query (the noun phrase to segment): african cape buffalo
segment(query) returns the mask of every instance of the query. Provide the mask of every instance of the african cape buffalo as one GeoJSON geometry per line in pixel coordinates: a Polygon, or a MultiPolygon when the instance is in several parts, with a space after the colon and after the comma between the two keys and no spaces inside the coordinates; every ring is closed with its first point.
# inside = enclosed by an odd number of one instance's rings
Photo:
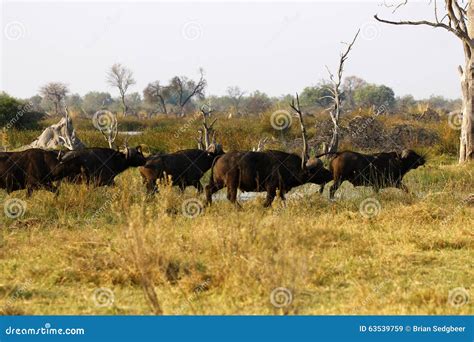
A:
{"type": "Polygon", "coordinates": [[[68,169],[78,173],[80,172],[80,166],[74,162],[67,162],[61,166],[58,157],[59,151],[50,151],[39,149],[31,149],[19,152],[6,152],[0,153],[0,188],[4,188],[9,193],[18,190],[27,189],[28,196],[31,196],[33,190],[42,188],[50,191],[56,193],[58,189],[52,183],[59,180],[67,176],[63,167],[67,165],[68,169]]]}
{"type": "Polygon", "coordinates": [[[116,176],[130,167],[136,167],[144,165],[146,160],[142,153],[141,145],[134,148],[127,148],[122,152],[113,149],[105,148],[88,148],[80,150],[76,150],[67,152],[60,158],[61,163],[66,165],[73,160],[81,166],[81,173],[74,170],[68,173],[67,180],[78,183],[83,182],[97,186],[114,185],[114,179],[116,176]]]}
{"type": "Polygon", "coordinates": [[[171,176],[172,184],[179,186],[182,191],[188,186],[194,186],[200,194],[203,189],[200,180],[205,173],[211,168],[214,158],[223,154],[222,147],[217,144],[213,144],[207,150],[195,149],[191,149],[183,150],[168,154],[160,154],[152,156],[148,159],[145,165],[139,168],[141,174],[148,193],[151,194],[157,191],[156,181],[165,177],[171,176]]]}
{"type": "MultiPolygon", "coordinates": [[[[425,164],[425,158],[412,150],[404,150],[401,152],[386,152],[374,154],[363,154],[350,151],[346,151],[326,154],[334,154],[335,156],[330,163],[330,170],[332,173],[334,182],[330,189],[330,198],[333,198],[336,191],[345,179],[350,182],[355,186],[372,186],[376,192],[381,188],[390,187],[396,187],[402,189],[407,192],[408,190],[402,182],[404,175],[409,171],[425,164]]],[[[325,154],[317,156],[319,157],[325,154]]]]}
{"type": "Polygon", "coordinates": [[[267,195],[264,207],[270,206],[276,194],[276,190],[280,189],[280,198],[285,199],[284,195],[292,188],[310,182],[323,185],[332,179],[329,171],[324,168],[320,160],[310,160],[303,169],[301,167],[302,163],[300,157],[294,154],[278,151],[271,150],[264,152],[241,152],[237,151],[228,153],[217,158],[213,166],[209,183],[206,187],[206,197],[208,205],[212,203],[212,194],[227,186],[227,197],[231,202],[236,203],[237,189],[246,192],[261,192],[266,191],[267,195]]]}

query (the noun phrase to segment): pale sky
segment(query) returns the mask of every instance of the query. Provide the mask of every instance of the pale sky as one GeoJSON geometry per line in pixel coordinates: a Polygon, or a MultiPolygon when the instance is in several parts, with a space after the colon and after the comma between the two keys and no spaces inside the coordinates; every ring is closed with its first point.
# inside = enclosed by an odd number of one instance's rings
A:
{"type": "Polygon", "coordinates": [[[176,74],[197,78],[199,66],[204,68],[208,82],[207,94],[222,95],[228,86],[237,85],[248,92],[259,90],[273,96],[294,93],[327,77],[326,65],[334,69],[344,46],[340,42],[351,40],[359,27],[362,31],[346,64],[345,76],[356,75],[372,83],[385,84],[393,88],[397,95],[412,94],[419,99],[435,94],[451,98],[461,97],[457,66],[463,63],[462,46],[455,36],[442,30],[424,27],[397,27],[376,22],[372,16],[377,13],[391,19],[408,18],[433,18],[433,11],[426,1],[413,3],[395,14],[380,5],[381,1],[281,2],[192,2],[161,2],[157,1],[137,2],[81,2],[7,1],[1,0],[1,56],[0,89],[16,97],[29,97],[37,93],[40,86],[50,81],[58,81],[68,84],[72,92],[83,95],[92,90],[116,92],[105,83],[106,72],[113,63],[119,62],[133,70],[137,84],[129,90],[141,92],[150,81],[160,80],[165,83],[176,74]]]}

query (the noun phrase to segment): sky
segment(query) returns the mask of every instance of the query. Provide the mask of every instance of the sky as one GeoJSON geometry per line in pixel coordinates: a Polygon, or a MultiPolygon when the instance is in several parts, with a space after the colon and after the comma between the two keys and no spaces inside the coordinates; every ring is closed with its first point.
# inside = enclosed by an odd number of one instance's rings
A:
{"type": "Polygon", "coordinates": [[[395,13],[381,5],[380,1],[246,2],[167,2],[153,1],[137,2],[9,1],[1,0],[0,89],[16,97],[25,98],[36,94],[41,85],[51,81],[66,82],[72,92],[83,95],[89,91],[109,91],[116,97],[116,90],[106,84],[106,73],[113,63],[120,63],[132,69],[137,84],[129,90],[141,92],[149,82],[159,80],[164,84],[177,74],[197,79],[200,67],[204,68],[208,86],[206,93],[212,95],[224,95],[228,86],[237,86],[249,93],[258,89],[272,96],[292,94],[328,78],[326,65],[333,70],[337,68],[340,53],[360,28],[361,32],[346,63],[345,76],[356,75],[371,83],[388,85],[399,95],[411,94],[418,98],[426,98],[433,94],[454,98],[461,97],[457,66],[463,63],[462,45],[455,36],[441,29],[386,25],[373,20],[374,13],[392,19],[433,19],[433,10],[428,1],[412,2],[395,13]]]}

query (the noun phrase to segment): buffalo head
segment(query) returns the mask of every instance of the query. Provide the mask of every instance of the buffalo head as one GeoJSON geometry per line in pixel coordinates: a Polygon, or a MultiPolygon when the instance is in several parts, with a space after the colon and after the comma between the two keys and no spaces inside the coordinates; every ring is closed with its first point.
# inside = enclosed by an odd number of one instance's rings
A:
{"type": "Polygon", "coordinates": [[[224,154],[222,147],[222,145],[214,143],[212,144],[210,144],[206,151],[207,151],[208,154],[214,156],[218,156],[224,154]]]}
{"type": "Polygon", "coordinates": [[[306,170],[308,182],[319,184],[324,184],[332,180],[332,173],[324,167],[323,163],[320,159],[316,158],[310,158],[306,163],[306,170]]]}
{"type": "Polygon", "coordinates": [[[145,165],[146,161],[146,159],[143,154],[142,151],[142,147],[139,145],[134,148],[130,148],[126,147],[124,153],[128,162],[130,166],[136,167],[140,166],[145,165]]]}
{"type": "Polygon", "coordinates": [[[406,149],[399,153],[399,158],[401,161],[404,168],[408,170],[417,168],[424,165],[426,161],[424,156],[422,156],[418,154],[414,151],[412,150],[406,149]]]}

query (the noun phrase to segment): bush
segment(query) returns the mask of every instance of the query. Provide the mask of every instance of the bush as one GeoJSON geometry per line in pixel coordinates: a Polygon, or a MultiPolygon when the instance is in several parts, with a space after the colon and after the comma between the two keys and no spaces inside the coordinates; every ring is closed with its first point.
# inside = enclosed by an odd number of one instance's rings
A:
{"type": "Polygon", "coordinates": [[[5,93],[0,93],[0,125],[8,129],[14,128],[19,129],[35,129],[39,127],[38,122],[44,117],[44,113],[33,111],[32,105],[14,98],[5,93]]]}

